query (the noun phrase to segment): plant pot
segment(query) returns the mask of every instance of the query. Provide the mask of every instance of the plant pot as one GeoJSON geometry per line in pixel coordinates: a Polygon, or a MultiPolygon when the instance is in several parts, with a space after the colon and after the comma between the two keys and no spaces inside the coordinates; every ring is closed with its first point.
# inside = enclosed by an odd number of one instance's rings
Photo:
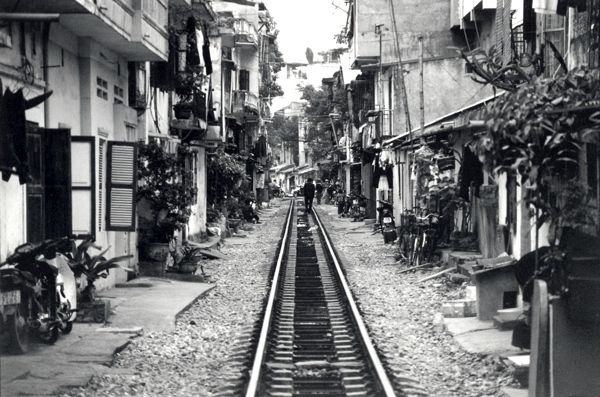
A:
{"type": "Polygon", "coordinates": [[[140,248],[140,256],[142,260],[152,261],[165,263],[167,257],[169,253],[169,243],[145,243],[140,248]]]}
{"type": "Polygon", "coordinates": [[[193,104],[194,103],[188,102],[181,102],[174,105],[173,108],[175,116],[175,118],[180,119],[189,119],[192,114],[193,104]]]}

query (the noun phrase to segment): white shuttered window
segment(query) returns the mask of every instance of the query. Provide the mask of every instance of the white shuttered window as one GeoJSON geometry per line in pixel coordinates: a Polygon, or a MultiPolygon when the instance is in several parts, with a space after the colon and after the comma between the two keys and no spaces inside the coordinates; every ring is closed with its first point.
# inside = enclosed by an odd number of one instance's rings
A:
{"type": "Polygon", "coordinates": [[[112,142],[108,142],[107,161],[108,168],[106,185],[107,193],[106,230],[113,231],[135,231],[135,220],[136,202],[135,198],[137,181],[137,147],[135,143],[110,141],[112,142]]]}

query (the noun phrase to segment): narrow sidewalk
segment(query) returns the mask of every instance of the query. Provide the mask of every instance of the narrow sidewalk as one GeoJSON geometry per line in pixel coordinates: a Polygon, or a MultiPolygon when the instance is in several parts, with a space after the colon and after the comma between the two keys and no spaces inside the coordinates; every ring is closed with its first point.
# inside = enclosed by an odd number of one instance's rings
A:
{"type": "Polygon", "coordinates": [[[49,396],[58,394],[65,387],[85,386],[92,376],[101,376],[107,374],[126,374],[128,369],[110,368],[114,355],[126,347],[134,337],[147,332],[174,330],[176,318],[179,314],[214,287],[214,284],[187,282],[147,277],[133,280],[119,287],[101,291],[100,297],[110,301],[112,314],[106,324],[90,324],[76,323],[71,334],[61,335],[55,345],[34,344],[32,351],[24,355],[3,355],[0,359],[0,396],[49,396]]]}

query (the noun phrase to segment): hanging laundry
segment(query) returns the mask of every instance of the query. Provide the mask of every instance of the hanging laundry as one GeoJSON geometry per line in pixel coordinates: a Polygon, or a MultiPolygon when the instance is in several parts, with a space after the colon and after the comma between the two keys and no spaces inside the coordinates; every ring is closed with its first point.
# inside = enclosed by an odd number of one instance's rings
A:
{"type": "Polygon", "coordinates": [[[206,75],[210,75],[213,71],[211,54],[210,53],[210,45],[207,32],[207,28],[205,26],[204,29],[204,39],[205,39],[204,43],[202,47],[202,53],[205,67],[205,71],[206,75]]]}
{"type": "Polygon", "coordinates": [[[0,168],[2,171],[2,179],[7,182],[10,178],[11,174],[16,173],[19,177],[19,183],[23,184],[30,180],[27,151],[26,128],[26,120],[25,111],[40,104],[52,94],[52,90],[29,100],[24,99],[22,88],[13,93],[8,87],[2,96],[2,84],[0,79],[0,168]]]}
{"type": "Polygon", "coordinates": [[[199,45],[204,42],[203,38],[201,33],[197,31],[196,24],[196,19],[193,17],[189,17],[186,24],[187,38],[187,65],[192,67],[201,65],[199,50],[199,45]],[[198,37],[198,33],[200,33],[200,37],[198,37]]]}

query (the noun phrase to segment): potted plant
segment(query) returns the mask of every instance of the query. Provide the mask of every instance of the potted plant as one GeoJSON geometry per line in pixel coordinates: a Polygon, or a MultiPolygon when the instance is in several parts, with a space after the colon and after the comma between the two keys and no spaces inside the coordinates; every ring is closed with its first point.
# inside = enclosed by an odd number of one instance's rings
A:
{"type": "Polygon", "coordinates": [[[101,251],[101,247],[95,244],[92,238],[83,241],[78,245],[74,247],[70,257],[70,266],[74,274],[75,278],[79,280],[78,285],[78,319],[83,322],[90,318],[96,322],[104,322],[107,318],[110,311],[108,302],[96,299],[96,289],[95,282],[102,278],[107,278],[110,270],[118,268],[130,272],[134,271],[117,263],[133,257],[133,255],[120,256],[108,259],[104,255],[109,251],[110,247],[93,256],[89,254],[88,249],[93,248],[101,251]]]}
{"type": "Polygon", "coordinates": [[[175,230],[180,229],[187,223],[191,214],[191,206],[195,203],[197,191],[192,182],[194,174],[185,168],[185,157],[193,154],[190,149],[180,146],[177,153],[168,152],[156,142],[140,145],[138,160],[138,178],[139,182],[137,199],[140,209],[140,252],[142,259],[161,262],[165,262],[168,252],[168,244],[172,237],[175,230]]]}

